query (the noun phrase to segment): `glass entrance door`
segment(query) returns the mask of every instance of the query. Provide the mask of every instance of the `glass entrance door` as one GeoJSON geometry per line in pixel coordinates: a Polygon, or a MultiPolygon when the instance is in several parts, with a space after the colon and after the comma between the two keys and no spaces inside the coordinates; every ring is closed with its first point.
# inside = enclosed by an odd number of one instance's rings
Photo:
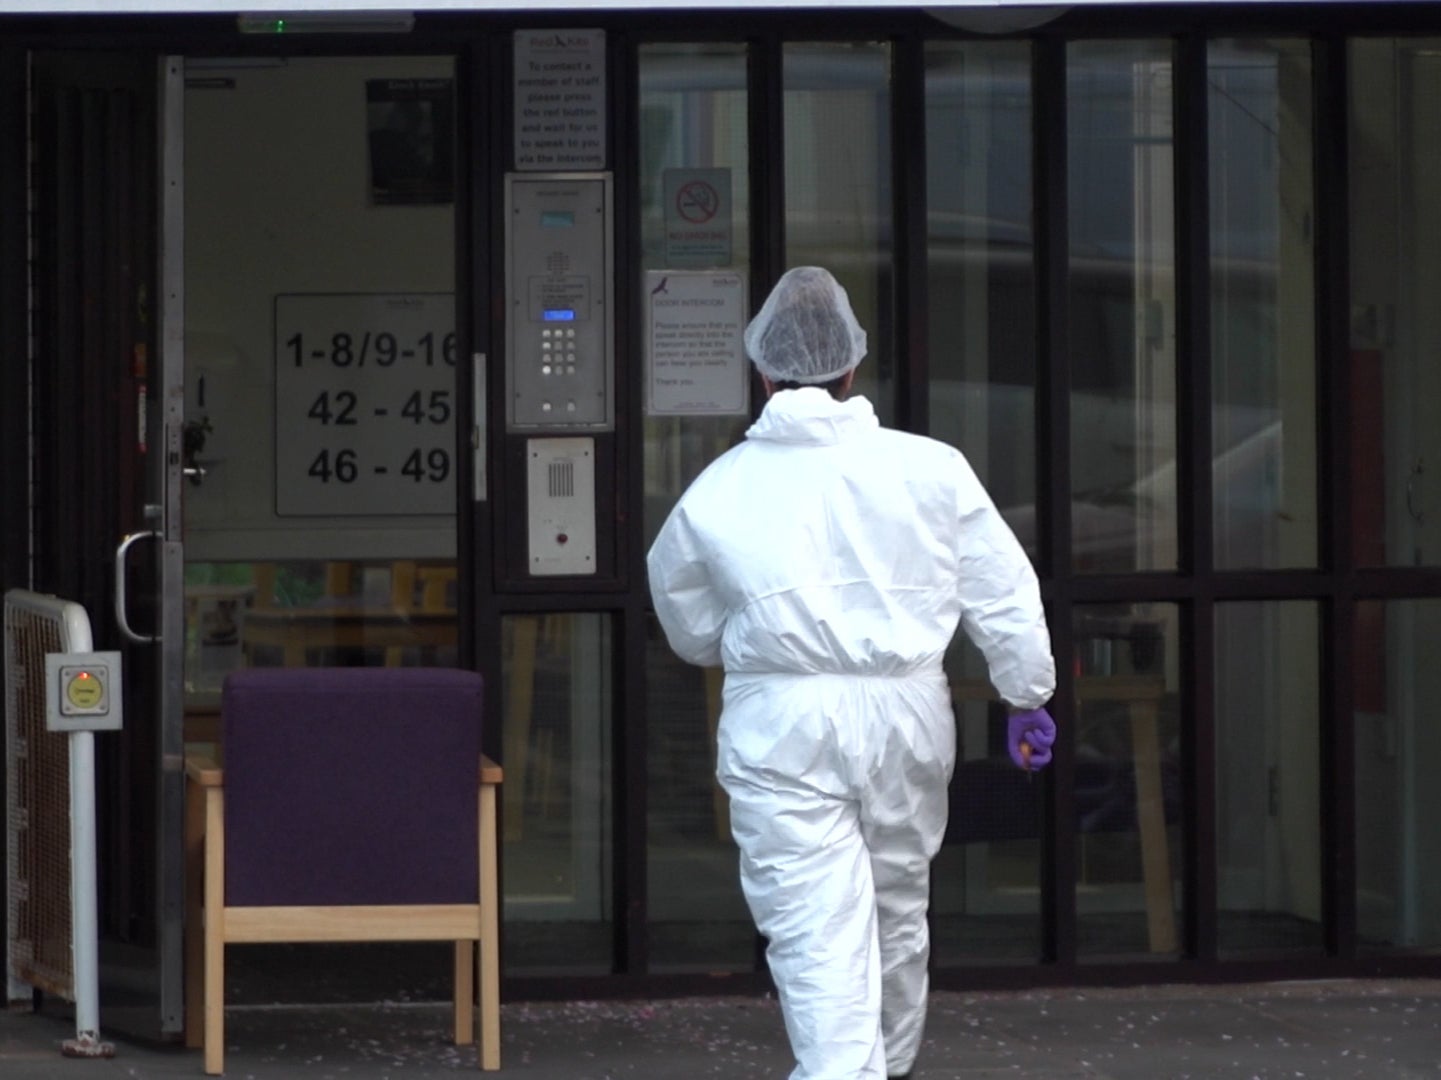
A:
{"type": "MultiPolygon", "coordinates": [[[[224,759],[218,706],[224,677],[238,667],[460,664],[456,538],[458,400],[455,292],[456,112],[453,56],[189,58],[185,64],[183,123],[184,557],[184,630],[184,738],[224,759]]],[[[365,998],[378,969],[393,993],[396,964],[429,963],[427,947],[409,947],[379,963],[361,946],[290,949],[296,960],[276,986],[274,951],[250,968],[243,950],[233,960],[234,1000],[294,994],[311,1001],[365,998]]]]}

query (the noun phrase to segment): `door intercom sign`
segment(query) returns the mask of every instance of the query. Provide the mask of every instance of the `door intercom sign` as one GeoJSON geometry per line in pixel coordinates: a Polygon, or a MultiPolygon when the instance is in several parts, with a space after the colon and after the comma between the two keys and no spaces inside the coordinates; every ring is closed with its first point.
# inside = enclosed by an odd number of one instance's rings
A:
{"type": "Polygon", "coordinates": [[[600,169],[605,167],[606,119],[607,112],[605,31],[597,29],[521,30],[514,35],[514,107],[515,167],[522,170],[600,169]]]}

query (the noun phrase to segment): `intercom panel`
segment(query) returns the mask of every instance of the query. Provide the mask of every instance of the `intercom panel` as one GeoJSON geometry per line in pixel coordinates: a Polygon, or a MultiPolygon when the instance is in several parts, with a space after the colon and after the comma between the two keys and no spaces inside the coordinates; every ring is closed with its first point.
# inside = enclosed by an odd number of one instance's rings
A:
{"type": "Polygon", "coordinates": [[[559,575],[594,575],[597,569],[595,485],[595,440],[587,437],[535,438],[527,440],[527,483],[529,572],[536,576],[559,575]]]}
{"type": "Polygon", "coordinates": [[[507,396],[509,430],[611,430],[614,422],[613,400],[611,182],[607,173],[567,174],[524,173],[506,177],[507,396]]]}

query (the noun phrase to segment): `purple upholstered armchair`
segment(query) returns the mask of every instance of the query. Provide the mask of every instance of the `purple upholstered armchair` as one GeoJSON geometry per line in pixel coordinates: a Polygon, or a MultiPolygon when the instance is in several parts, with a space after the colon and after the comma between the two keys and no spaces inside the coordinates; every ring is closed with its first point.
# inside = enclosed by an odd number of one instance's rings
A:
{"type": "Polygon", "coordinates": [[[475,673],[447,668],[252,668],[231,673],[223,688],[221,716],[223,767],[201,757],[187,757],[187,850],[189,856],[186,1015],[187,1044],[203,1047],[206,1073],[223,1072],[224,946],[238,943],[451,940],[455,943],[455,1042],[473,1042],[476,949],[480,956],[480,1067],[499,1069],[498,940],[495,798],[502,771],[480,753],[482,679],[475,673]]]}

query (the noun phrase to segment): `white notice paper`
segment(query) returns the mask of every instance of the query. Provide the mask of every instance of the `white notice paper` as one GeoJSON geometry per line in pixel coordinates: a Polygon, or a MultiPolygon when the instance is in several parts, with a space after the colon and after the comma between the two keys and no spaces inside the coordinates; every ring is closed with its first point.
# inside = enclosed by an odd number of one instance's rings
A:
{"type": "Polygon", "coordinates": [[[654,270],[646,274],[647,318],[647,413],[652,416],[748,414],[749,410],[749,366],[742,341],[747,315],[745,274],[735,272],[654,270]]]}

